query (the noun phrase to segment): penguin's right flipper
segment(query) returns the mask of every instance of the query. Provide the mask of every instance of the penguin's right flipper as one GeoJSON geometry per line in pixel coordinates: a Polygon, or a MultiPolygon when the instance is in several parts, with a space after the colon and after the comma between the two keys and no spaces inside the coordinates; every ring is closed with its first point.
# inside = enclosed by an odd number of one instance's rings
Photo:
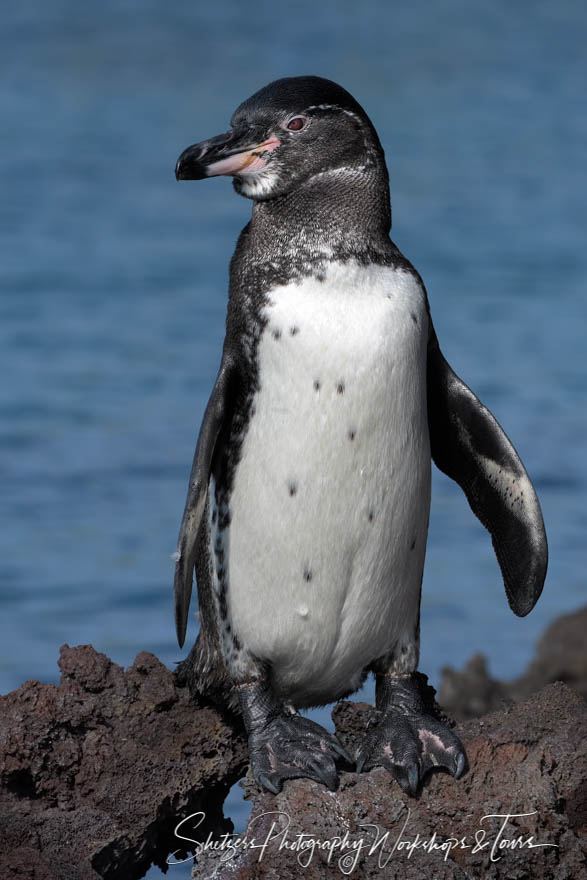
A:
{"type": "Polygon", "coordinates": [[[217,378],[204,415],[198,438],[190,476],[188,492],[179,535],[176,557],[174,584],[175,621],[178,643],[181,648],[184,643],[192,589],[197,547],[197,538],[205,506],[212,462],[217,440],[223,426],[231,417],[236,389],[236,373],[235,362],[225,349],[217,378]]]}
{"type": "Polygon", "coordinates": [[[461,486],[474,513],[491,534],[493,545],[501,570],[510,607],[519,617],[530,613],[541,593],[546,575],[548,557],[547,542],[541,509],[534,488],[514,447],[492,414],[454,372],[441,353],[436,335],[432,328],[428,349],[427,381],[428,391],[428,417],[432,458],[438,467],[461,486]]]}

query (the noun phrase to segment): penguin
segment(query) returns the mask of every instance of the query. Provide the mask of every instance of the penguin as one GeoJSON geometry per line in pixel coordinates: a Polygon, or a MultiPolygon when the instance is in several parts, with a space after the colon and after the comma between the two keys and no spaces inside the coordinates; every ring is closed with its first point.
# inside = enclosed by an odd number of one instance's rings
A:
{"type": "Polygon", "coordinates": [[[490,533],[511,608],[519,616],[527,615],[541,595],[547,567],[547,544],[540,504],[522,461],[495,418],[451,368],[441,353],[421,276],[390,239],[391,215],[388,172],[379,138],[365,111],[344,88],[322,77],[304,76],[280,79],[260,89],[236,109],[227,132],[189,147],[179,155],[175,171],[178,181],[232,175],[235,192],[253,201],[251,220],[241,232],[230,266],[226,335],[218,374],[199,431],[175,559],[175,623],[180,648],[184,644],[194,571],[198,587],[200,632],[178,675],[193,692],[241,712],[247,734],[252,775],[260,786],[277,794],[287,779],[306,777],[336,789],[340,767],[387,768],[405,792],[415,795],[429,770],[438,766],[458,778],[466,769],[466,755],[458,736],[426,709],[425,678],[418,670],[420,598],[429,518],[431,460],[462,487],[473,512],[490,533]],[[336,737],[297,710],[332,703],[355,692],[371,672],[376,680],[376,719],[355,756],[350,756],[336,737]]]}

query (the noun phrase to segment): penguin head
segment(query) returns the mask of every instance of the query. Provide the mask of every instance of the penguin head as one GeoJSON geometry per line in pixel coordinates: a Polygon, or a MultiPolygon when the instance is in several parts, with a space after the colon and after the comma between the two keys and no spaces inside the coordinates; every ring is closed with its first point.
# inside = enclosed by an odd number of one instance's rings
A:
{"type": "Polygon", "coordinates": [[[221,175],[233,175],[236,192],[260,202],[284,195],[319,175],[347,175],[372,177],[373,172],[382,171],[386,184],[387,180],[383,151],[373,125],[362,108],[348,92],[332,81],[314,76],[303,76],[280,79],[262,88],[241,104],[233,115],[229,132],[188,147],[180,156],[175,170],[177,180],[201,179],[221,175]]]}

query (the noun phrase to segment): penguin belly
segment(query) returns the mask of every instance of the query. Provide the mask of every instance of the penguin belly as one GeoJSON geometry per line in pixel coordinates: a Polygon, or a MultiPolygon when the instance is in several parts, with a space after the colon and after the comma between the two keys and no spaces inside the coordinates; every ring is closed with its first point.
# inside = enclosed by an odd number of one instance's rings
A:
{"type": "Polygon", "coordinates": [[[367,665],[386,654],[417,620],[430,505],[430,452],[426,408],[426,359],[428,323],[424,294],[416,278],[406,270],[332,264],[322,281],[312,277],[270,290],[263,317],[266,321],[257,349],[258,383],[229,498],[230,524],[223,535],[228,611],[233,628],[243,648],[268,665],[274,690],[298,707],[330,702],[359,688],[367,665]]]}

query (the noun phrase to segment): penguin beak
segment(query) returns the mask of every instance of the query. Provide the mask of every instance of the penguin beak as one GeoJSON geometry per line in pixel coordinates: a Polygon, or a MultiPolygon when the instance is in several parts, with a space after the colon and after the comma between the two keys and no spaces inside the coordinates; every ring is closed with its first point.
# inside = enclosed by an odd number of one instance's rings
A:
{"type": "Polygon", "coordinates": [[[232,130],[189,147],[179,156],[175,169],[176,180],[197,180],[220,175],[234,175],[259,171],[267,164],[271,152],[282,144],[274,133],[263,139],[255,139],[254,133],[249,130],[240,132],[232,130]]]}

